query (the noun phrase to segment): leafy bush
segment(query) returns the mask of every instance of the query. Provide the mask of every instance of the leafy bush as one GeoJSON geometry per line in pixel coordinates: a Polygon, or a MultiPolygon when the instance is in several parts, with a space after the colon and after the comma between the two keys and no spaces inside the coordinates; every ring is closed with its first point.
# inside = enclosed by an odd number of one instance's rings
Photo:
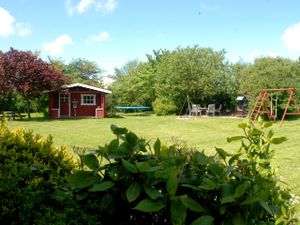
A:
{"type": "Polygon", "coordinates": [[[156,114],[160,116],[161,115],[165,115],[175,113],[177,107],[173,101],[165,98],[157,98],[153,103],[153,109],[156,114]]]}
{"type": "MultiPolygon", "coordinates": [[[[70,175],[74,167],[74,163],[67,159],[64,148],[57,148],[53,146],[51,137],[43,138],[38,135],[34,135],[31,131],[25,131],[21,129],[9,130],[5,118],[1,121],[0,132],[0,224],[83,224],[93,218],[85,214],[83,210],[78,209],[76,202],[64,192],[60,195],[61,189],[65,190],[67,186],[65,179],[65,175],[70,175]],[[63,199],[59,202],[57,199],[63,199]]],[[[94,220],[93,223],[85,223],[88,224],[96,224],[94,220]]]]}
{"type": "Polygon", "coordinates": [[[116,138],[109,143],[95,150],[81,151],[79,168],[75,168],[73,163],[67,159],[63,148],[58,149],[53,146],[51,137],[46,139],[27,131],[19,129],[12,131],[8,130],[5,118],[0,125],[0,224],[140,224],[149,225],[157,224],[228,225],[255,225],[259,224],[272,225],[291,225],[296,223],[294,216],[294,210],[289,192],[281,188],[270,163],[274,153],[271,146],[286,141],[285,137],[274,137],[273,131],[269,128],[272,124],[260,122],[260,127],[243,123],[238,126],[244,131],[242,135],[228,138],[228,142],[241,141],[241,145],[237,152],[232,154],[220,148],[216,148],[216,154],[212,156],[189,148],[178,141],[169,147],[161,145],[158,138],[152,147],[149,142],[124,128],[118,128],[112,124],[111,128],[116,138]]]}
{"type": "Polygon", "coordinates": [[[202,225],[221,224],[227,225],[288,224],[294,224],[293,209],[289,202],[291,196],[288,191],[281,188],[270,164],[274,151],[270,148],[274,144],[279,144],[285,141],[285,137],[274,137],[272,130],[265,131],[272,123],[261,123],[259,129],[251,124],[240,123],[239,127],[243,130],[243,135],[228,138],[228,142],[241,141],[241,146],[236,154],[230,154],[222,148],[216,148],[216,155],[208,156],[201,152],[192,150],[179,144],[175,144],[168,147],[162,146],[158,138],[152,149],[146,140],[139,138],[133,133],[124,128],[119,128],[113,125],[111,129],[116,136],[114,140],[97,150],[80,155],[81,163],[81,170],[77,171],[67,178],[72,187],[74,197],[82,208],[98,216],[98,220],[105,224],[183,224],[202,225]]]}

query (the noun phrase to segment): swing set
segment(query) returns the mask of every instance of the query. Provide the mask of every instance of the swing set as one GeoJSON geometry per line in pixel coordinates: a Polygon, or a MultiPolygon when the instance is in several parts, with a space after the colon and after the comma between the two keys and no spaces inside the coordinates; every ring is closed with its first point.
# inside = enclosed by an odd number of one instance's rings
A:
{"type": "Polygon", "coordinates": [[[278,92],[287,92],[289,95],[287,102],[285,106],[284,112],[281,118],[280,126],[281,126],[283,122],[286,115],[299,115],[300,117],[300,112],[299,107],[294,97],[294,93],[295,89],[293,88],[275,88],[273,89],[261,89],[253,108],[249,116],[249,121],[256,121],[260,115],[266,114],[267,115],[269,119],[276,120],[278,116],[278,92]],[[289,112],[288,110],[291,105],[294,105],[296,111],[294,112],[289,112]],[[275,99],[273,99],[273,94],[277,95],[275,99]]]}

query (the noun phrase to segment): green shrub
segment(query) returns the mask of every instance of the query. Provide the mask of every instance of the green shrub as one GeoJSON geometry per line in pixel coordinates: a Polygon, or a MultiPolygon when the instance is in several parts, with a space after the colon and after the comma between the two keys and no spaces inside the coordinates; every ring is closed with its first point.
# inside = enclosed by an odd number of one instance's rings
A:
{"type": "Polygon", "coordinates": [[[173,101],[165,98],[156,98],[156,99],[153,103],[153,108],[154,112],[158,115],[165,115],[175,113],[177,107],[173,101]]]}
{"type": "Polygon", "coordinates": [[[152,149],[146,140],[139,138],[133,133],[124,128],[111,127],[116,138],[106,145],[94,151],[81,155],[81,170],[77,171],[68,177],[74,195],[81,207],[97,216],[103,224],[193,224],[255,225],[260,224],[295,224],[293,207],[290,203],[291,196],[288,191],[281,188],[270,164],[274,151],[270,148],[274,144],[279,144],[285,141],[285,137],[274,137],[272,130],[265,131],[272,123],[261,123],[259,128],[243,123],[238,126],[243,130],[243,135],[228,138],[228,142],[241,141],[241,146],[235,154],[230,154],[222,148],[216,148],[216,156],[206,156],[204,152],[194,151],[176,143],[168,147],[162,146],[158,138],[152,149]]]}
{"type": "MultiPolygon", "coordinates": [[[[1,123],[0,130],[0,224],[83,224],[93,218],[84,214],[84,210],[78,209],[76,202],[64,192],[60,194],[67,186],[65,179],[65,175],[70,175],[74,167],[74,163],[67,158],[65,148],[57,148],[53,146],[51,137],[43,138],[38,135],[34,135],[31,131],[25,131],[21,129],[17,129],[10,131],[7,127],[7,123],[4,117],[1,123]]],[[[85,224],[97,224],[93,222],[85,224]]]]}

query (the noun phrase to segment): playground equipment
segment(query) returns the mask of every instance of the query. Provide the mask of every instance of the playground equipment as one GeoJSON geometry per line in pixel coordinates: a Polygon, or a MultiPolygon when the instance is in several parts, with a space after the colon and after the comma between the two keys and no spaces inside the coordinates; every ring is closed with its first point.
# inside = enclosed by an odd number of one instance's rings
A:
{"type": "Polygon", "coordinates": [[[293,88],[276,88],[272,89],[261,89],[253,108],[249,116],[249,121],[251,120],[256,121],[260,115],[267,114],[268,118],[271,119],[276,120],[277,116],[278,102],[278,96],[277,94],[275,100],[273,100],[273,95],[279,92],[287,92],[289,95],[287,102],[285,106],[284,112],[281,118],[280,126],[281,126],[283,122],[286,115],[299,115],[300,117],[300,112],[299,107],[294,97],[294,93],[295,89],[293,88]],[[293,104],[294,105],[296,112],[288,112],[289,107],[293,104]]]}
{"type": "Polygon", "coordinates": [[[237,104],[236,105],[235,115],[239,117],[243,117],[247,115],[248,101],[247,97],[245,96],[238,96],[236,99],[237,104]]]}

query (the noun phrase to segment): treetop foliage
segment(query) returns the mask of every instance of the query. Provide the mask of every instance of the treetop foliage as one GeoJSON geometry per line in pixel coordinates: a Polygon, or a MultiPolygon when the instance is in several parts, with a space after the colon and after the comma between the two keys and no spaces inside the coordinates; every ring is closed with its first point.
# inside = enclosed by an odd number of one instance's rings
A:
{"type": "Polygon", "coordinates": [[[264,57],[258,58],[252,63],[245,63],[241,62],[230,64],[226,59],[224,50],[216,51],[210,48],[202,48],[196,45],[191,47],[179,47],[174,50],[154,50],[152,54],[147,54],[148,61],[138,64],[135,69],[129,71],[115,82],[111,87],[113,94],[113,103],[119,105],[131,105],[144,104],[151,105],[155,108],[155,112],[159,114],[180,113],[182,108],[187,108],[184,103],[188,94],[192,102],[203,105],[207,105],[211,103],[222,104],[224,109],[233,109],[236,104],[235,98],[239,95],[245,95],[254,102],[261,88],[278,88],[291,87],[296,88],[296,96],[300,100],[300,60],[293,60],[280,57],[264,57]]]}
{"type": "Polygon", "coordinates": [[[65,63],[62,59],[58,59],[50,58],[49,56],[49,59],[50,63],[54,65],[67,79],[67,83],[83,83],[95,86],[101,87],[103,86],[100,81],[100,78],[103,72],[103,71],[95,62],[84,59],[79,58],[77,59],[72,59],[70,63],[65,63]]]}
{"type": "Polygon", "coordinates": [[[7,53],[0,52],[0,75],[3,79],[1,85],[1,91],[13,90],[13,91],[26,94],[30,98],[34,98],[40,96],[41,92],[46,90],[50,90],[58,88],[64,83],[64,79],[63,75],[50,64],[45,62],[41,59],[35,54],[30,51],[21,51],[11,48],[7,53]]]}

